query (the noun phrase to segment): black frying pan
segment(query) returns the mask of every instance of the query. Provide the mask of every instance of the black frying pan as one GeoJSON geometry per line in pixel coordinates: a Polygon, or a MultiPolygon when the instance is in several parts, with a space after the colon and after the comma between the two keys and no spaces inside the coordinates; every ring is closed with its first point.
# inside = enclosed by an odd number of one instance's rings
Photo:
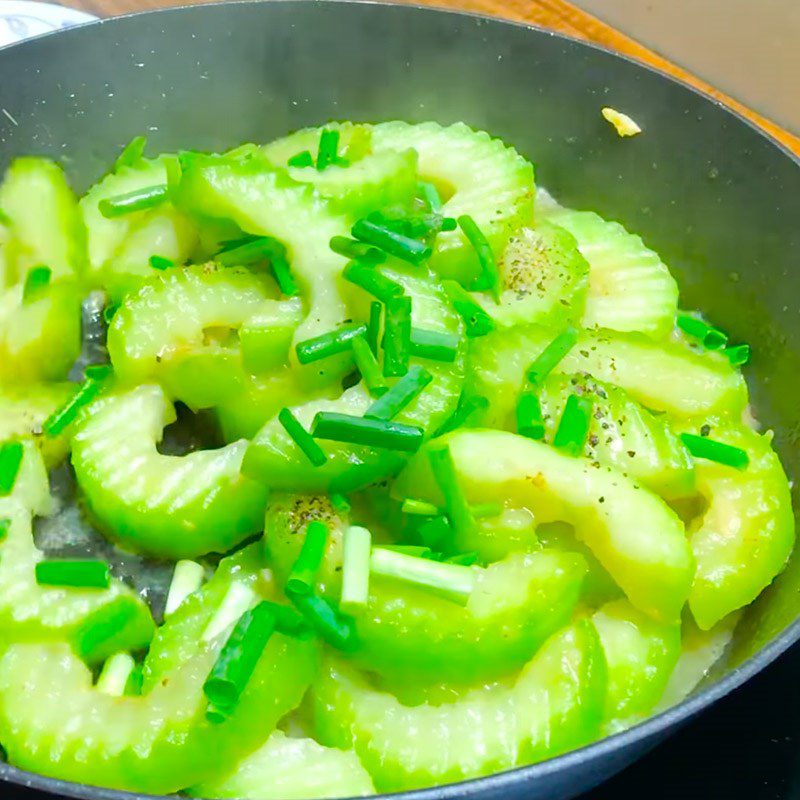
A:
{"type": "MultiPolygon", "coordinates": [[[[61,159],[79,190],[94,182],[133,134],[147,133],[153,150],[226,148],[248,140],[262,141],[329,118],[464,121],[504,138],[537,163],[537,179],[567,205],[594,209],[642,234],[676,271],[686,307],[702,307],[737,340],[751,342],[756,356],[747,371],[759,418],[776,430],[776,445],[791,478],[797,479],[800,402],[796,388],[800,367],[800,161],[750,124],[712,100],[652,70],[592,46],[537,29],[474,16],[418,8],[329,1],[287,0],[192,7],[100,22],[0,50],[0,169],[18,154],[42,154],[61,159]],[[631,113],[646,131],[634,139],[620,140],[598,113],[605,104],[631,113]]],[[[795,559],[778,581],[745,613],[724,666],[684,703],[621,734],[547,762],[482,779],[406,794],[407,800],[447,800],[455,798],[554,800],[571,797],[622,769],[700,711],[754,675],[800,638],[800,559],[795,559]]],[[[133,795],[46,779],[0,764],[0,780],[87,800],[122,800],[133,795]]]]}

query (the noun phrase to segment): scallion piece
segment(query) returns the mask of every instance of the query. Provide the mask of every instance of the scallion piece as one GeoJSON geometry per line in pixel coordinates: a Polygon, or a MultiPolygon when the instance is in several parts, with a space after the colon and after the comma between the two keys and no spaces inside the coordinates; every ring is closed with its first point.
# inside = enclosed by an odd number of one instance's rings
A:
{"type": "Polygon", "coordinates": [[[364,417],[379,420],[391,420],[415,399],[433,379],[432,375],[420,365],[413,365],[405,375],[401,378],[384,394],[365,411],[364,417]]]}
{"type": "Polygon", "coordinates": [[[11,524],[11,520],[8,518],[0,518],[0,542],[7,538],[10,528],[11,524]]]}
{"type": "Polygon", "coordinates": [[[104,589],[109,587],[111,578],[109,568],[106,562],[98,560],[44,560],[36,564],[35,569],[36,582],[40,585],[83,588],[93,588],[104,589]]]}
{"type": "Polygon", "coordinates": [[[441,198],[437,189],[433,183],[421,180],[418,184],[418,197],[425,201],[430,211],[437,214],[441,212],[443,205],[441,198]]]}
{"type": "Polygon", "coordinates": [[[391,298],[385,305],[386,313],[385,318],[383,343],[384,357],[383,371],[386,377],[400,377],[408,371],[408,365],[410,353],[411,317],[411,298],[404,296],[391,298]]]}
{"type": "Polygon", "coordinates": [[[425,522],[416,529],[416,536],[428,546],[432,548],[439,548],[443,544],[451,541],[453,534],[453,528],[451,523],[447,516],[443,515],[438,516],[425,522]]]}
{"type": "Polygon", "coordinates": [[[322,171],[327,167],[337,162],[340,134],[338,130],[322,129],[320,136],[316,165],[317,170],[322,171]]]}
{"type": "Polygon", "coordinates": [[[459,398],[456,409],[448,420],[435,432],[434,436],[438,437],[446,433],[461,427],[468,423],[475,414],[488,408],[489,403],[488,399],[480,395],[465,396],[463,391],[459,398]]]}
{"type": "Polygon", "coordinates": [[[678,327],[690,336],[699,340],[705,349],[712,350],[717,350],[723,348],[727,344],[728,338],[727,334],[697,317],[687,314],[679,314],[676,321],[678,327]]]}
{"type": "Polygon", "coordinates": [[[115,173],[124,168],[133,166],[142,159],[147,143],[147,138],[144,136],[137,136],[130,141],[122,150],[115,163],[113,169],[115,173]]]}
{"type": "Polygon", "coordinates": [[[451,564],[455,564],[465,566],[474,566],[478,561],[478,553],[475,551],[471,551],[465,553],[459,554],[446,559],[444,563],[451,564]]]}
{"type": "Polygon", "coordinates": [[[573,456],[578,456],[582,453],[589,430],[593,405],[589,398],[571,394],[566,401],[559,424],[553,439],[553,446],[573,456]]]}
{"type": "Polygon", "coordinates": [[[367,326],[362,323],[349,323],[319,336],[301,342],[296,345],[296,352],[298,360],[301,364],[308,364],[346,351],[350,348],[352,340],[358,336],[364,336],[367,332],[367,326]]]}
{"type": "Polygon", "coordinates": [[[282,408],[278,415],[278,420],[293,441],[315,467],[319,467],[327,463],[327,456],[324,451],[288,408],[282,408]]]}
{"type": "Polygon", "coordinates": [[[551,341],[529,367],[527,371],[527,379],[536,386],[540,386],[545,379],[577,343],[578,331],[572,327],[568,327],[551,341]]]}
{"type": "Polygon", "coordinates": [[[460,342],[459,338],[453,334],[412,327],[410,335],[410,352],[411,356],[442,362],[451,363],[455,361],[457,355],[460,342]]]}
{"type": "Polygon", "coordinates": [[[448,447],[440,447],[429,450],[428,457],[434,478],[443,496],[445,509],[455,531],[462,536],[468,535],[474,530],[476,525],[474,516],[459,484],[452,456],[448,447]]]}
{"type": "Polygon", "coordinates": [[[181,182],[183,169],[179,157],[175,154],[166,154],[161,156],[165,168],[166,176],[167,193],[168,197],[173,197],[181,182]]]}
{"type": "Polygon", "coordinates": [[[22,304],[30,303],[38,299],[51,282],[52,272],[50,268],[46,266],[36,266],[27,272],[23,286],[22,295],[22,304]]]}
{"type": "Polygon", "coordinates": [[[474,338],[486,335],[494,329],[494,324],[491,318],[480,305],[476,303],[465,289],[454,280],[443,280],[442,285],[449,299],[455,310],[464,321],[468,338],[474,338]]]}
{"type": "Polygon", "coordinates": [[[109,219],[126,215],[132,213],[153,208],[165,201],[168,196],[168,188],[166,184],[160,184],[139,189],[110,198],[103,199],[99,203],[98,208],[102,216],[109,219]]]}
{"type": "Polygon", "coordinates": [[[351,510],[351,505],[346,496],[336,492],[332,492],[329,497],[332,506],[339,514],[348,514],[351,510]]]}
{"type": "Polygon", "coordinates": [[[229,587],[216,612],[204,629],[201,635],[201,641],[207,642],[215,639],[232,625],[248,610],[258,602],[258,595],[250,586],[240,581],[233,581],[229,587]]]}
{"type": "Polygon", "coordinates": [[[203,582],[205,570],[201,564],[190,560],[181,560],[176,563],[166,601],[164,612],[165,619],[172,615],[183,603],[189,596],[199,589],[203,582]]]}
{"type": "Polygon", "coordinates": [[[538,396],[531,392],[523,392],[520,396],[516,408],[516,418],[517,432],[521,435],[532,439],[539,440],[544,437],[545,431],[541,405],[538,396]]]}
{"type": "Polygon", "coordinates": [[[436,561],[444,560],[428,546],[424,545],[385,544],[380,546],[381,549],[388,550],[419,558],[424,558],[436,561]]]}
{"type": "Polygon", "coordinates": [[[110,303],[103,309],[103,317],[105,322],[109,325],[119,308],[119,304],[114,303],[110,303]]]}
{"type": "Polygon", "coordinates": [[[76,651],[81,658],[89,662],[94,661],[103,656],[109,655],[119,648],[113,648],[113,643],[119,637],[124,638],[128,629],[140,630],[140,607],[135,597],[122,595],[112,602],[102,606],[87,616],[76,632],[73,641],[76,651]]]}
{"type": "Polygon", "coordinates": [[[351,341],[355,363],[371,396],[379,397],[387,392],[388,386],[384,378],[382,370],[369,344],[364,336],[358,336],[351,341]]]}
{"type": "Polygon", "coordinates": [[[288,159],[287,163],[289,167],[296,167],[300,168],[307,167],[312,167],[315,165],[313,156],[310,151],[306,150],[298,153],[288,159]]]}
{"type": "Polygon", "coordinates": [[[424,433],[421,428],[394,422],[323,411],[316,414],[312,427],[312,435],[317,438],[404,452],[416,452],[422,444],[424,433]]]}
{"type": "Polygon", "coordinates": [[[474,282],[470,288],[476,291],[489,291],[497,302],[499,302],[501,286],[501,278],[492,248],[482,231],[470,215],[460,215],[456,221],[475,251],[481,270],[481,274],[474,282]]]}
{"type": "Polygon", "coordinates": [[[84,379],[100,382],[105,380],[112,374],[113,370],[111,364],[88,364],[84,369],[84,379]]]}
{"type": "Polygon", "coordinates": [[[0,496],[4,496],[9,494],[13,490],[22,461],[24,452],[22,443],[18,441],[8,441],[0,444],[0,496]]]}
{"type": "Polygon", "coordinates": [[[424,242],[401,234],[393,230],[385,224],[380,224],[367,219],[363,219],[356,222],[352,228],[351,233],[356,239],[379,248],[393,256],[416,265],[429,258],[432,253],[431,247],[424,242]]]}
{"type": "Polygon", "coordinates": [[[293,297],[298,295],[299,291],[290,267],[285,248],[281,244],[279,248],[273,248],[270,254],[269,259],[270,268],[282,294],[287,297],[293,297]]]}
{"type": "Polygon", "coordinates": [[[370,564],[372,573],[428,588],[454,601],[466,604],[476,585],[476,571],[471,567],[443,563],[429,559],[414,556],[384,548],[373,548],[370,564]]]}
{"type": "Polygon", "coordinates": [[[383,305],[377,301],[373,301],[370,305],[370,311],[367,335],[367,340],[374,355],[377,356],[381,330],[381,326],[383,310],[383,305]]]}
{"type": "Polygon", "coordinates": [[[161,271],[163,271],[174,267],[175,265],[173,261],[167,258],[157,255],[152,255],[149,260],[149,264],[151,268],[161,271]]]}
{"type": "Polygon", "coordinates": [[[361,288],[379,300],[385,303],[404,293],[403,287],[385,276],[379,271],[373,262],[351,261],[346,265],[342,276],[349,282],[361,288]]]}
{"type": "Polygon", "coordinates": [[[310,628],[303,616],[294,607],[269,601],[262,601],[260,604],[265,606],[272,612],[275,619],[275,630],[285,635],[297,638],[306,638],[310,632],[310,628]]]}
{"type": "Polygon", "coordinates": [[[103,694],[116,697],[122,696],[125,692],[128,681],[136,666],[135,660],[126,652],[119,652],[107,659],[97,680],[96,689],[103,694]]]}
{"type": "Polygon", "coordinates": [[[219,722],[219,717],[228,717],[235,709],[275,628],[275,618],[268,605],[261,603],[254,608],[242,614],[222,649],[203,686],[203,690],[213,709],[210,721],[219,722]]]}
{"type": "Polygon", "coordinates": [[[723,352],[733,366],[743,366],[749,362],[751,355],[751,349],[748,343],[727,347],[723,352]]]}
{"type": "Polygon", "coordinates": [[[318,573],[326,550],[328,534],[328,529],[325,523],[315,519],[307,525],[304,539],[301,550],[288,576],[285,589],[286,593],[294,595],[309,594],[314,591],[317,573],[318,573]]]}
{"type": "Polygon", "coordinates": [[[749,457],[746,451],[740,448],[701,436],[681,432],[680,437],[692,456],[712,461],[741,470],[746,469],[749,463],[749,457]]]}
{"type": "Polygon", "coordinates": [[[344,532],[343,549],[343,561],[342,584],[340,606],[343,611],[350,613],[365,606],[368,600],[371,547],[371,534],[368,529],[358,526],[351,526],[344,532]]]}
{"type": "Polygon", "coordinates": [[[407,498],[403,501],[401,511],[406,514],[430,516],[438,516],[442,511],[435,505],[428,502],[412,498],[407,498]]]}
{"type": "Polygon", "coordinates": [[[330,241],[330,248],[338,254],[350,259],[367,261],[373,263],[383,263],[387,258],[387,254],[378,248],[345,236],[334,236],[330,241]]]}
{"type": "Polygon", "coordinates": [[[346,651],[353,650],[357,645],[357,641],[355,629],[353,622],[336,611],[323,597],[313,594],[289,595],[289,598],[308,623],[322,639],[335,648],[346,651]]]}
{"type": "Polygon", "coordinates": [[[47,436],[52,437],[60,435],[75,419],[79,411],[97,397],[102,390],[105,380],[111,373],[110,367],[106,365],[97,365],[106,369],[90,374],[88,366],[86,379],[74,391],[64,404],[53,412],[43,423],[43,431],[47,436]]]}

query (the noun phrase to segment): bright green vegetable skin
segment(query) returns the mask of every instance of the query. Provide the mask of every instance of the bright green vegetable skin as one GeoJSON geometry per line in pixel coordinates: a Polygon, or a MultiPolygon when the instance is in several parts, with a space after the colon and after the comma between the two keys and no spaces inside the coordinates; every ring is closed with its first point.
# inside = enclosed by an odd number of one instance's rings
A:
{"type": "Polygon", "coordinates": [[[783,569],[796,540],[788,481],[768,434],[754,431],[742,370],[678,328],[678,287],[667,265],[637,234],[590,211],[566,209],[535,188],[532,164],[507,144],[465,124],[333,122],[220,154],[144,155],[146,142],[137,138],[83,198],[75,197],[60,166],[39,157],[15,160],[0,187],[0,744],[13,765],[52,777],[135,792],[249,800],[308,800],[424,788],[542,761],[628,727],[686,697],[720,657],[742,613],[783,569]],[[117,576],[104,588],[38,585],[36,564],[62,555],[44,551],[38,519],[61,511],[66,458],[76,477],[78,514],[119,548],[176,568],[165,614],[117,576]],[[410,451],[315,438],[320,411],[405,430],[410,451]],[[104,355],[97,318],[82,331],[82,300],[97,289],[105,292],[109,378],[82,369],[104,355]],[[745,451],[740,469],[700,457],[703,439],[745,451]],[[211,704],[211,673],[242,693],[230,708],[211,704]],[[236,677],[253,642],[244,632],[270,634],[253,658],[253,674],[236,677]],[[136,676],[115,696],[110,666],[130,662],[136,676]],[[543,372],[540,357],[556,339],[570,344],[543,372]],[[316,337],[336,344],[318,360],[307,356],[316,337]],[[150,198],[133,211],[120,208],[138,192],[150,198]],[[355,329],[358,342],[334,336],[355,329]]]}

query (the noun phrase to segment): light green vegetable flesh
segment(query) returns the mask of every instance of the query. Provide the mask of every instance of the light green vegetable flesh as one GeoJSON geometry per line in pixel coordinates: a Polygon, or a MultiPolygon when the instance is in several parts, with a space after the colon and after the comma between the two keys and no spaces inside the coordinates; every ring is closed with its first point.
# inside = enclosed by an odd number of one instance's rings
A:
{"type": "Polygon", "coordinates": [[[0,185],[0,744],[10,764],[55,778],[140,793],[251,800],[308,800],[424,788],[539,762],[629,727],[685,698],[723,662],[738,619],[786,565],[795,537],[789,484],[768,433],[755,432],[742,369],[676,329],[678,287],[663,259],[618,222],[563,207],[535,185],[533,165],[512,146],[465,124],[332,122],[219,154],[188,151],[148,158],[139,139],[82,198],[75,197],[59,164],[38,157],[15,160],[0,185]],[[263,601],[271,602],[267,641],[238,679],[239,699],[229,708],[212,708],[203,686],[233,651],[224,647],[241,618],[263,601]],[[317,413],[332,412],[404,429],[415,445],[409,449],[313,438],[317,413]],[[39,585],[37,563],[61,558],[109,559],[108,587],[39,585]],[[738,448],[748,456],[741,469],[704,459],[688,435],[738,448]],[[119,697],[96,679],[110,657],[136,665],[119,697]],[[155,187],[164,191],[144,209],[108,215],[109,201],[155,187]],[[357,360],[347,339],[309,360],[309,342],[353,329],[362,337],[357,360]],[[574,330],[574,342],[538,376],[529,370],[552,342],[574,330]],[[350,526],[368,529],[371,552],[343,547],[350,526]],[[174,571],[180,604],[162,620],[163,599],[174,571]],[[589,410],[585,432],[568,420],[576,395],[589,410]],[[325,523],[325,545],[315,556],[307,530],[311,522],[325,523]],[[296,565],[308,567],[309,599],[289,579],[296,565]],[[395,306],[410,301],[410,330],[395,306]],[[287,408],[304,430],[288,430],[287,408]],[[467,239],[470,217],[482,236],[467,239]]]}

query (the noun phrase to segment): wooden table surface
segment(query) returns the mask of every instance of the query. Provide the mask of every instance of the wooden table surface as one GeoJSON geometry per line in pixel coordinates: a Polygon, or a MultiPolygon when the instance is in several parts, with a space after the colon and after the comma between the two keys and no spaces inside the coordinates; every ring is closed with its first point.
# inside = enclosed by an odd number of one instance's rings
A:
{"type": "MultiPolygon", "coordinates": [[[[800,138],[707,84],[702,80],[565,0],[415,0],[431,5],[473,11],[538,25],[597,43],[652,65],[712,95],[759,125],[800,156],[800,138]]],[[[127,13],[168,6],[205,2],[205,0],[59,0],[64,4],[103,16],[127,13]]]]}

